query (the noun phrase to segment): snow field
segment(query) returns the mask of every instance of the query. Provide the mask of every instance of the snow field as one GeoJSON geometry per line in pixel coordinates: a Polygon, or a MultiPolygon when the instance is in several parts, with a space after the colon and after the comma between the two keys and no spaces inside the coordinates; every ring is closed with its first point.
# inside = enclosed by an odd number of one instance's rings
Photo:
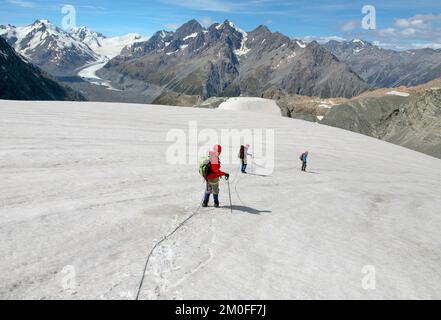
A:
{"type": "Polygon", "coordinates": [[[440,298],[441,277],[440,273],[441,219],[439,215],[441,162],[437,159],[361,135],[313,123],[256,113],[126,104],[0,101],[0,236],[0,299],[134,299],[147,255],[154,245],[198,208],[205,187],[194,165],[168,165],[164,157],[170,144],[164,139],[171,128],[187,129],[189,121],[197,121],[201,129],[270,128],[275,129],[275,170],[271,176],[239,175],[235,164],[223,168],[232,174],[231,183],[234,213],[229,212],[227,184],[221,183],[221,210],[203,209],[153,252],[141,292],[140,299],[293,299],[300,298],[349,299],[440,298]],[[363,268],[373,266],[376,273],[375,289],[363,289],[363,268]],[[298,157],[305,149],[310,151],[309,173],[301,173],[298,157]]]}
{"type": "Polygon", "coordinates": [[[261,113],[273,115],[277,116],[281,116],[281,112],[275,101],[267,99],[260,98],[242,97],[238,97],[236,98],[231,98],[221,104],[219,107],[220,110],[224,110],[237,111],[248,112],[261,113]]]}

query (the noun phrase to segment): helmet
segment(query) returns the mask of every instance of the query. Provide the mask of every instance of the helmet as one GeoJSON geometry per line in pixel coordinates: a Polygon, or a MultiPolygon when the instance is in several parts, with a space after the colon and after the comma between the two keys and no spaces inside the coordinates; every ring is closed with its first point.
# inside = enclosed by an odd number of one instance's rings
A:
{"type": "Polygon", "coordinates": [[[222,149],[221,145],[218,145],[218,144],[214,146],[213,151],[217,153],[217,154],[221,154],[222,150],[222,149]]]}

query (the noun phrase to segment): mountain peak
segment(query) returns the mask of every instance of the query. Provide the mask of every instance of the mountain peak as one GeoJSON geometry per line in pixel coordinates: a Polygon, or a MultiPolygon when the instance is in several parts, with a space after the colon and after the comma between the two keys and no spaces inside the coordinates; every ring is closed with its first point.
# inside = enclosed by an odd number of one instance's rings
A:
{"type": "Polygon", "coordinates": [[[202,25],[195,19],[192,19],[184,24],[176,30],[176,34],[181,36],[185,36],[196,32],[201,32],[203,29],[202,25]]]}
{"type": "Polygon", "coordinates": [[[57,32],[61,31],[58,27],[53,24],[48,20],[42,19],[38,19],[31,25],[30,26],[32,29],[37,30],[43,31],[50,30],[56,30],[57,32]]]}
{"type": "Polygon", "coordinates": [[[233,24],[230,20],[227,19],[222,23],[227,26],[227,25],[233,28],[235,28],[234,22],[233,24]]]}
{"type": "Polygon", "coordinates": [[[314,40],[312,41],[308,44],[309,47],[314,48],[323,47],[317,42],[319,41],[314,40]]]}
{"type": "Polygon", "coordinates": [[[9,24],[5,25],[0,25],[0,29],[12,29],[10,28],[15,29],[16,27],[16,26],[9,24]]]}
{"type": "Polygon", "coordinates": [[[81,27],[74,27],[70,30],[73,32],[78,32],[83,31],[92,32],[88,27],[84,26],[79,26],[81,27]]]}
{"type": "Polygon", "coordinates": [[[161,31],[157,31],[151,38],[152,39],[163,39],[165,38],[172,33],[173,32],[171,32],[164,30],[159,30],[161,31]]]}
{"type": "Polygon", "coordinates": [[[76,36],[83,41],[88,38],[90,39],[99,38],[106,38],[103,34],[96,32],[93,31],[87,27],[83,26],[79,26],[81,27],[75,27],[71,29],[70,33],[76,36]]]}
{"type": "Polygon", "coordinates": [[[365,42],[359,39],[354,39],[350,42],[360,44],[362,45],[365,45],[365,42]]]}
{"type": "Polygon", "coordinates": [[[261,34],[267,34],[271,33],[271,32],[267,26],[263,25],[259,25],[259,26],[251,32],[261,34]]]}
{"type": "Polygon", "coordinates": [[[52,24],[49,20],[43,19],[37,19],[33,24],[34,26],[39,25],[52,25],[52,24]]]}

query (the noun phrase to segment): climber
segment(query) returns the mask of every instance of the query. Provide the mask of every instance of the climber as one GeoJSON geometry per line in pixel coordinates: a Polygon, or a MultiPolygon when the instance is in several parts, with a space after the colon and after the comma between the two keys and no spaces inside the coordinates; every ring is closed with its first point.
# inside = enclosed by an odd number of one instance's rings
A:
{"type": "Polygon", "coordinates": [[[214,205],[217,209],[219,206],[219,183],[220,177],[224,176],[228,180],[230,175],[220,170],[221,163],[219,158],[223,148],[219,145],[215,145],[212,151],[210,151],[209,155],[205,161],[201,162],[200,167],[200,171],[201,175],[205,178],[206,182],[206,189],[202,206],[207,208],[210,198],[210,194],[213,194],[214,201],[214,205]]]}
{"type": "Polygon", "coordinates": [[[304,152],[300,157],[301,162],[302,160],[302,169],[300,169],[304,172],[306,172],[308,158],[309,152],[308,151],[304,152]]]}
{"type": "Polygon", "coordinates": [[[241,159],[241,172],[245,174],[248,172],[246,172],[247,164],[248,164],[247,161],[248,156],[252,156],[252,154],[250,154],[249,155],[248,150],[250,146],[249,144],[245,145],[247,146],[241,145],[238,157],[241,159]]]}

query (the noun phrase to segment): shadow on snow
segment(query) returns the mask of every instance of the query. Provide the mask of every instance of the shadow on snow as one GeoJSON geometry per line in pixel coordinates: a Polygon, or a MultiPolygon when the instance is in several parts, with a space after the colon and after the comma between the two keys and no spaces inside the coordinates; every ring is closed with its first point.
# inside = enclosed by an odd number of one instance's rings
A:
{"type": "MultiPolygon", "coordinates": [[[[259,215],[263,213],[272,213],[272,211],[266,210],[259,210],[249,207],[245,206],[233,205],[232,207],[233,211],[239,211],[251,214],[259,215]]],[[[226,209],[230,209],[230,206],[222,206],[222,208],[226,209]]]]}

